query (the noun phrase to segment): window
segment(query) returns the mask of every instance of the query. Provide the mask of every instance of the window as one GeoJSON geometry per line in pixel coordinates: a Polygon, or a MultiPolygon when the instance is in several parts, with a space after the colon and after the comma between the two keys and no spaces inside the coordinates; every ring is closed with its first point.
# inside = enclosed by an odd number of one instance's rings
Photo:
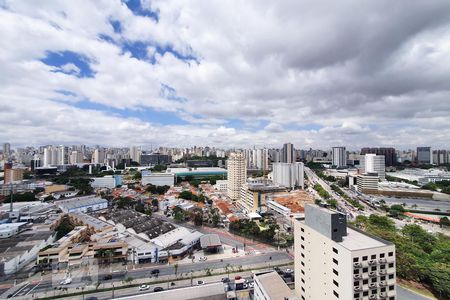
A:
{"type": "Polygon", "coordinates": [[[358,256],[357,258],[356,256],[354,259],[353,257],[353,262],[358,262],[359,260],[358,256]]]}
{"type": "Polygon", "coordinates": [[[354,284],[354,286],[359,286],[359,282],[357,281],[355,281],[354,284]]]}
{"type": "Polygon", "coordinates": [[[391,273],[388,278],[391,279],[395,278],[394,277],[393,273],[392,275],[391,273]]]}
{"type": "Polygon", "coordinates": [[[368,272],[368,268],[366,267],[364,268],[363,269],[363,273],[367,273],[368,272]]]}
{"type": "Polygon", "coordinates": [[[337,281],[333,280],[334,285],[338,287],[339,287],[339,285],[337,281]]]}
{"type": "Polygon", "coordinates": [[[338,276],[339,274],[337,270],[333,269],[333,273],[338,276]]]}
{"type": "Polygon", "coordinates": [[[371,259],[376,259],[376,255],[371,255],[371,259]]]}
{"type": "Polygon", "coordinates": [[[377,282],[377,278],[372,278],[371,281],[371,283],[376,283],[377,282]]]}
{"type": "Polygon", "coordinates": [[[305,290],[302,286],[301,288],[304,293],[305,291],[305,290]]]}
{"type": "Polygon", "coordinates": [[[333,264],[334,262],[337,266],[338,265],[338,261],[334,258],[333,259],[333,264]]]}
{"type": "Polygon", "coordinates": [[[303,270],[302,269],[301,272],[304,276],[305,274],[303,270]]]}
{"type": "Polygon", "coordinates": [[[305,241],[304,240],[304,237],[302,236],[301,235],[301,240],[305,241]]]}
{"type": "Polygon", "coordinates": [[[386,290],[386,288],[384,287],[380,289],[381,292],[385,292],[386,290]]]}
{"type": "Polygon", "coordinates": [[[368,291],[364,291],[363,294],[363,296],[368,296],[368,291]]]}
{"type": "Polygon", "coordinates": [[[394,286],[389,286],[389,290],[394,290],[394,286]]]}
{"type": "Polygon", "coordinates": [[[302,260],[301,265],[304,266],[304,262],[302,260]]]}
{"type": "Polygon", "coordinates": [[[335,248],[333,248],[333,252],[337,254],[338,254],[338,250],[335,248]]]}
{"type": "Polygon", "coordinates": [[[388,267],[389,265],[389,269],[390,268],[394,267],[394,263],[389,263],[388,267]]]}
{"type": "Polygon", "coordinates": [[[389,300],[395,300],[395,298],[396,297],[393,296],[389,297],[389,300]]]}
{"type": "Polygon", "coordinates": [[[384,265],[380,265],[380,269],[383,270],[387,267],[384,265]]]}
{"type": "Polygon", "coordinates": [[[377,267],[376,269],[376,266],[372,266],[371,269],[371,271],[376,271],[377,267]]]}
{"type": "Polygon", "coordinates": [[[384,258],[385,257],[385,253],[381,253],[380,256],[380,258],[384,258]]]}
{"type": "Polygon", "coordinates": [[[301,248],[304,249],[304,245],[302,243],[301,248]]]}
{"type": "Polygon", "coordinates": [[[393,252],[389,252],[388,255],[390,257],[392,257],[393,256],[393,252]]]}
{"type": "Polygon", "coordinates": [[[368,256],[363,256],[362,259],[363,261],[367,261],[368,260],[368,256]]]}
{"type": "Polygon", "coordinates": [[[302,300],[305,300],[304,296],[301,296],[302,300]]]}
{"type": "Polygon", "coordinates": [[[377,294],[377,290],[375,289],[370,291],[372,292],[371,293],[372,295],[377,294]]]}
{"type": "Polygon", "coordinates": [[[385,276],[381,276],[380,279],[382,281],[383,281],[387,278],[385,276]]]}
{"type": "Polygon", "coordinates": [[[304,228],[301,228],[301,231],[304,232],[304,228]]]}
{"type": "Polygon", "coordinates": [[[302,283],[305,283],[304,279],[302,277],[301,279],[302,283]]]}
{"type": "Polygon", "coordinates": [[[337,297],[335,298],[339,298],[339,294],[335,291],[333,291],[333,294],[337,297]]]}
{"type": "Polygon", "coordinates": [[[359,298],[359,293],[355,293],[354,296],[354,298],[359,298]]]}
{"type": "Polygon", "coordinates": [[[354,272],[355,276],[357,274],[359,274],[359,269],[355,269],[354,272]]]}
{"type": "Polygon", "coordinates": [[[301,253],[301,256],[304,258],[305,257],[303,253],[301,253]]]}
{"type": "Polygon", "coordinates": [[[368,284],[368,279],[364,279],[363,282],[363,284],[368,284]]]}

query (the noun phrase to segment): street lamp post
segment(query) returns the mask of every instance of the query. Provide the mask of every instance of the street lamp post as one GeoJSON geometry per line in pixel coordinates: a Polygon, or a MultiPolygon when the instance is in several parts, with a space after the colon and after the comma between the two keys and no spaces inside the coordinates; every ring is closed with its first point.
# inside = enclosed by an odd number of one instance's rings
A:
{"type": "Polygon", "coordinates": [[[112,283],[112,299],[114,299],[114,290],[115,288],[114,283],[112,283]]]}
{"type": "Polygon", "coordinates": [[[279,236],[280,230],[279,229],[275,229],[275,233],[277,234],[277,248],[279,252],[280,248],[279,244],[280,240],[279,236]]]}

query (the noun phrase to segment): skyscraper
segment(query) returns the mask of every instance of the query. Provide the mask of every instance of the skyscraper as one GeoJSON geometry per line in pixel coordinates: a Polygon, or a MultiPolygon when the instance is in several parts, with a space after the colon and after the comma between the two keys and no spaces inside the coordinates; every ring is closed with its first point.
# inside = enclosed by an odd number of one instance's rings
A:
{"type": "Polygon", "coordinates": [[[431,164],[433,163],[432,158],[432,152],[431,147],[417,147],[417,162],[420,164],[431,164]]]}
{"type": "Polygon", "coordinates": [[[367,147],[361,149],[361,155],[370,154],[383,155],[385,158],[385,166],[389,167],[397,164],[397,156],[395,148],[371,148],[367,147]]]}
{"type": "Polygon", "coordinates": [[[305,217],[294,221],[295,235],[294,239],[295,247],[295,291],[299,299],[383,299],[392,300],[396,299],[396,293],[395,244],[371,236],[359,230],[347,227],[346,216],[341,213],[325,209],[316,205],[308,204],[305,208],[305,217]]]}
{"type": "Polygon", "coordinates": [[[227,177],[228,182],[227,191],[229,197],[234,201],[238,200],[240,196],[241,187],[246,181],[246,162],[243,153],[230,153],[227,163],[227,168],[228,172],[227,177]]]}
{"type": "Polygon", "coordinates": [[[284,144],[282,149],[281,162],[288,163],[292,163],[296,161],[294,148],[293,144],[289,143],[285,143],[287,144],[284,144]]]}
{"type": "Polygon", "coordinates": [[[344,147],[332,147],[332,165],[338,168],[341,167],[346,167],[347,163],[346,152],[346,148],[344,147]]]}
{"type": "Polygon", "coordinates": [[[304,184],[304,166],[302,162],[297,162],[293,163],[272,163],[273,181],[276,184],[284,186],[288,188],[294,188],[298,187],[303,188],[304,184]]]}
{"type": "Polygon", "coordinates": [[[366,154],[364,157],[363,161],[361,162],[362,166],[362,173],[377,173],[380,180],[385,180],[386,176],[385,175],[385,159],[383,155],[370,154],[366,154]]]}
{"type": "Polygon", "coordinates": [[[4,143],[3,146],[3,155],[6,159],[7,158],[10,156],[11,149],[10,148],[10,143],[4,143]]]}

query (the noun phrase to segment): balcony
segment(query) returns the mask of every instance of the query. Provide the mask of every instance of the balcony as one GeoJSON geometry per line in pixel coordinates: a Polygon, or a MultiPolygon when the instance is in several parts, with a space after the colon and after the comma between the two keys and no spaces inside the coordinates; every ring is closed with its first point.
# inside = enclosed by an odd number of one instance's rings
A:
{"type": "Polygon", "coordinates": [[[371,260],[367,263],[371,266],[378,264],[377,263],[377,261],[375,260],[371,260]]]}

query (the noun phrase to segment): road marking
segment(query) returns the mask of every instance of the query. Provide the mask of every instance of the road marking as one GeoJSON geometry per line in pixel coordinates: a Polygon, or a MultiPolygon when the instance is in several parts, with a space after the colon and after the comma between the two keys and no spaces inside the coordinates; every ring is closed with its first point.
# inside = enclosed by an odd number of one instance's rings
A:
{"type": "Polygon", "coordinates": [[[12,297],[15,297],[16,296],[30,284],[29,282],[26,282],[25,285],[15,292],[12,297]]]}
{"type": "Polygon", "coordinates": [[[35,288],[41,284],[41,282],[37,283],[30,291],[27,291],[29,292],[25,294],[27,295],[32,292],[35,288]]]}

